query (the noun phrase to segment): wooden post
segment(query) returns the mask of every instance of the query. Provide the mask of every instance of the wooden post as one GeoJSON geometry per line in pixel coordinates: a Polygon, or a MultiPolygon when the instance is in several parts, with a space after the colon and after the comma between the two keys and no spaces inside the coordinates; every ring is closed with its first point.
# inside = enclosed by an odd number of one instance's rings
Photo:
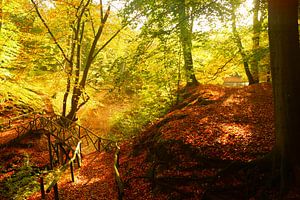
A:
{"type": "Polygon", "coordinates": [[[118,192],[118,200],[122,200],[123,199],[124,191],[124,185],[122,181],[118,170],[119,166],[119,160],[120,148],[117,143],[115,143],[116,147],[116,151],[114,157],[114,163],[115,179],[116,183],[118,192]]]}
{"type": "Polygon", "coordinates": [[[51,140],[50,136],[50,133],[48,133],[48,142],[49,152],[50,166],[51,171],[53,168],[53,160],[52,153],[51,142],[50,138],[51,140]]]}
{"type": "Polygon", "coordinates": [[[41,199],[44,200],[45,200],[45,192],[44,185],[43,174],[40,178],[40,183],[41,195],[41,199]]]}
{"type": "Polygon", "coordinates": [[[53,188],[54,190],[54,198],[55,200],[59,200],[58,186],[57,183],[56,183],[53,188]]]}
{"type": "Polygon", "coordinates": [[[98,138],[98,150],[100,153],[101,149],[101,140],[102,139],[98,138]]]}
{"type": "Polygon", "coordinates": [[[81,167],[81,143],[78,145],[80,145],[79,150],[76,154],[77,163],[79,168],[81,167]]]}
{"type": "Polygon", "coordinates": [[[73,163],[73,161],[71,162],[70,163],[71,177],[73,183],[75,181],[74,176],[73,163]]]}
{"type": "Polygon", "coordinates": [[[59,146],[56,141],[54,145],[55,148],[54,149],[57,159],[58,164],[62,163],[60,161],[59,150],[59,146]]]}
{"type": "Polygon", "coordinates": [[[80,144],[79,150],[80,154],[79,152],[80,158],[80,162],[81,164],[82,152],[82,146],[80,142],[79,146],[80,144]]]}

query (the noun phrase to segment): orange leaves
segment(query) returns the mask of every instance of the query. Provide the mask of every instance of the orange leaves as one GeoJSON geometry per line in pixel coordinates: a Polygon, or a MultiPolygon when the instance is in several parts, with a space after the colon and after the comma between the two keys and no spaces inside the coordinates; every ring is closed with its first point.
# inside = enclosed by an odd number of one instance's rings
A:
{"type": "Polygon", "coordinates": [[[264,153],[272,148],[274,141],[273,112],[271,86],[266,84],[259,85],[240,88],[227,88],[216,86],[200,86],[191,97],[199,99],[204,97],[212,100],[210,104],[204,105],[193,103],[195,100],[190,99],[191,103],[182,109],[173,112],[189,115],[188,117],[178,120],[170,121],[160,128],[163,138],[166,139],[180,140],[187,144],[193,145],[197,147],[204,147],[211,150],[206,153],[218,152],[224,156],[221,157],[231,157],[237,159],[244,159],[245,157],[238,154],[243,151],[252,152],[257,152],[264,153]],[[196,98],[195,94],[201,95],[196,98]],[[198,92],[199,89],[203,92],[198,92]]]}
{"type": "MultiPolygon", "coordinates": [[[[197,169],[197,165],[204,165],[196,157],[196,152],[200,153],[203,157],[225,160],[231,160],[250,161],[271,150],[274,144],[275,139],[274,134],[273,115],[272,94],[271,85],[267,84],[258,85],[239,88],[227,88],[219,86],[203,85],[189,90],[184,101],[171,112],[155,125],[151,126],[146,132],[141,135],[142,140],[136,140],[137,143],[144,141],[136,146],[142,147],[138,156],[134,156],[123,159],[122,163],[131,166],[122,168],[130,172],[130,176],[124,176],[125,180],[129,180],[135,177],[145,176],[151,170],[152,162],[166,162],[169,168],[160,171],[159,177],[163,178],[176,179],[194,177],[212,176],[217,173],[213,168],[209,169],[186,171],[179,169],[197,169]],[[166,152],[172,157],[163,156],[166,152]],[[181,118],[175,116],[186,116],[181,118]]],[[[140,179],[136,181],[130,181],[130,187],[126,193],[128,199],[132,199],[136,198],[140,195],[146,194],[153,199],[162,199],[166,197],[161,194],[153,197],[151,191],[151,186],[148,179],[140,179]]],[[[187,185],[180,188],[186,192],[194,191],[194,195],[200,195],[203,188],[192,185],[187,185]]],[[[172,198],[173,192],[166,195],[172,198]]],[[[127,149],[127,154],[133,150],[127,149]]]]}

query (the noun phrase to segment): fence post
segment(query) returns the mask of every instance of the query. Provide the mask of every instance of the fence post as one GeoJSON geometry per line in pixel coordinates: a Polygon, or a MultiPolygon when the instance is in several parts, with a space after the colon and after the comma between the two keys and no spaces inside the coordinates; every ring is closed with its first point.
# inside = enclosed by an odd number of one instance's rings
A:
{"type": "Polygon", "coordinates": [[[56,183],[53,188],[54,190],[54,198],[55,200],[59,200],[58,186],[57,183],[56,183]]]}
{"type": "Polygon", "coordinates": [[[43,174],[40,178],[40,183],[41,195],[41,199],[44,200],[45,200],[45,194],[44,183],[43,174]]]}
{"type": "Polygon", "coordinates": [[[79,144],[79,150],[77,154],[76,155],[77,162],[79,169],[81,166],[81,144],[79,144]]]}
{"type": "Polygon", "coordinates": [[[122,200],[123,199],[124,191],[124,186],[119,173],[119,162],[120,148],[117,143],[115,143],[116,149],[116,151],[114,157],[114,165],[115,177],[115,181],[117,186],[118,194],[118,200],[122,200]]]}
{"type": "Polygon", "coordinates": [[[76,181],[74,179],[74,175],[73,164],[73,160],[70,164],[71,176],[72,182],[76,181]]]}
{"type": "Polygon", "coordinates": [[[102,139],[98,138],[98,150],[100,153],[101,149],[101,140],[102,139]]]}
{"type": "Polygon", "coordinates": [[[53,168],[53,158],[52,153],[51,142],[50,133],[48,133],[48,142],[49,152],[50,166],[51,171],[53,168]]]}

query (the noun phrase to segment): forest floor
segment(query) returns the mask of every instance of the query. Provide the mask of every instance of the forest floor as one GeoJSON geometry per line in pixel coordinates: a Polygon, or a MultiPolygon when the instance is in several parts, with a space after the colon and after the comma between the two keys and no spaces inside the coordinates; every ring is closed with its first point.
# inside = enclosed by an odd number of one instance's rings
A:
{"type": "MultiPolygon", "coordinates": [[[[201,85],[195,88],[186,89],[182,94],[182,102],[171,110],[166,116],[146,127],[144,132],[132,140],[124,141],[121,147],[120,174],[124,184],[124,199],[229,199],[233,200],[278,199],[277,180],[268,185],[268,176],[271,172],[270,166],[259,165],[254,161],[270,153],[275,143],[273,117],[272,90],[270,84],[260,84],[258,85],[232,88],[212,85],[201,85]]],[[[83,165],[80,169],[76,170],[74,183],[70,181],[69,173],[58,183],[61,199],[117,199],[117,188],[114,180],[113,163],[113,152],[106,152],[98,153],[94,152],[85,155],[83,159],[83,165]]],[[[1,160],[6,162],[1,163],[0,186],[10,176],[16,172],[17,167],[21,164],[19,160],[25,156],[33,159],[29,161],[39,168],[47,163],[46,147],[43,143],[42,137],[36,137],[36,140],[30,139],[30,145],[12,147],[1,149],[1,160]]],[[[300,192],[294,189],[287,197],[287,199],[300,199],[300,192]]],[[[35,193],[30,199],[34,200],[40,198],[39,193],[35,193]]],[[[54,198],[51,192],[47,199],[54,198]]]]}
{"type": "MultiPolygon", "coordinates": [[[[0,169],[0,199],[6,200],[11,199],[25,199],[36,200],[41,199],[41,195],[38,182],[40,177],[39,173],[35,170],[39,169],[41,170],[46,169],[49,162],[47,139],[44,135],[36,133],[34,134],[29,134],[19,141],[13,144],[0,149],[0,158],[1,162],[0,169]],[[29,179],[36,183],[26,181],[29,186],[31,183],[31,189],[21,183],[23,181],[31,176],[35,178],[29,179]],[[32,193],[29,197],[25,197],[25,192],[32,193]],[[25,172],[29,167],[31,172],[25,172]]],[[[96,151],[83,154],[83,160],[81,168],[75,167],[75,182],[71,181],[70,169],[66,171],[58,183],[59,193],[60,198],[65,200],[82,199],[117,199],[117,190],[115,184],[113,165],[114,160],[112,152],[99,152],[96,151]]],[[[53,189],[49,194],[46,195],[46,199],[54,199],[53,189]]]]}
{"type": "MultiPolygon", "coordinates": [[[[232,200],[279,199],[279,182],[276,176],[272,178],[272,167],[269,156],[275,143],[273,102],[272,97],[272,88],[270,84],[265,83],[256,85],[241,87],[226,87],[211,85],[201,85],[195,88],[186,89],[182,94],[183,101],[161,119],[151,125],[134,140],[123,144],[121,158],[121,172],[125,186],[125,199],[193,199],[232,200]]],[[[299,188],[294,188],[286,195],[286,199],[300,199],[300,193],[299,188]]]]}

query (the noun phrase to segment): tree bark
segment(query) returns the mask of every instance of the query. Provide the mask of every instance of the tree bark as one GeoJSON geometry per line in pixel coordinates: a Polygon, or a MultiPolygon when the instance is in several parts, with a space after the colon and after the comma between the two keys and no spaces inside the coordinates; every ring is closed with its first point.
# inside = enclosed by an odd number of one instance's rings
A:
{"type": "Polygon", "coordinates": [[[299,123],[300,103],[300,97],[299,93],[300,89],[300,65],[299,60],[300,56],[298,22],[298,0],[269,0],[269,29],[270,51],[272,78],[274,98],[275,108],[276,146],[279,150],[281,158],[282,185],[282,189],[288,187],[287,183],[295,183],[300,186],[300,159],[299,155],[300,149],[300,128],[299,123]]]}
{"type": "Polygon", "coordinates": [[[252,75],[254,84],[255,83],[259,83],[259,60],[258,60],[256,55],[258,50],[260,46],[260,41],[261,25],[262,21],[259,20],[259,13],[261,6],[260,0],[253,0],[254,7],[253,12],[253,31],[252,44],[252,51],[254,55],[251,60],[251,63],[250,68],[252,75]]]}
{"type": "Polygon", "coordinates": [[[184,63],[185,70],[186,72],[186,76],[187,86],[190,86],[199,84],[199,83],[196,78],[194,71],[193,65],[192,48],[192,39],[189,21],[189,16],[187,15],[186,4],[185,0],[179,0],[178,4],[179,20],[180,35],[180,39],[183,51],[184,63]]]}
{"type": "MultiPolygon", "coordinates": [[[[95,36],[93,40],[93,42],[89,51],[86,63],[85,63],[83,72],[82,77],[79,83],[76,85],[74,87],[70,112],[68,114],[66,117],[72,121],[76,119],[76,114],[79,108],[79,99],[81,96],[85,87],[89,70],[95,58],[97,44],[103,32],[104,26],[108,18],[110,11],[110,5],[106,11],[104,17],[103,14],[103,7],[100,8],[101,18],[101,23],[95,36]]],[[[102,0],[100,0],[101,5],[102,5],[102,0]]]]}
{"type": "Polygon", "coordinates": [[[235,3],[231,1],[230,0],[231,8],[231,26],[234,39],[237,46],[240,54],[242,58],[245,72],[247,76],[249,84],[250,85],[255,83],[255,82],[251,73],[248,62],[248,59],[243,46],[240,36],[237,30],[236,21],[236,11],[237,7],[235,3]]]}
{"type": "Polygon", "coordinates": [[[3,19],[3,0],[0,0],[0,33],[2,29],[3,19]]]}
{"type": "MultiPolygon", "coordinates": [[[[78,52],[78,48],[80,52],[81,50],[81,44],[84,32],[84,30],[80,30],[80,26],[82,22],[82,18],[84,13],[90,2],[91,1],[87,1],[87,3],[81,8],[83,4],[83,0],[82,0],[79,7],[77,8],[76,13],[77,19],[71,27],[73,27],[73,34],[75,34],[71,36],[71,45],[69,68],[67,74],[67,81],[66,90],[64,95],[63,102],[62,116],[66,118],[66,115],[68,99],[71,89],[71,84],[73,73],[75,55],[76,49],[77,51],[76,64],[75,75],[76,73],[75,82],[73,88],[72,100],[71,109],[72,109],[74,103],[73,103],[75,95],[76,97],[78,96],[77,92],[74,88],[78,88],[79,73],[79,69],[81,60],[81,57],[78,52]],[[82,11],[79,13],[80,9],[82,11]],[[81,38],[80,40],[79,42],[79,38],[81,38]]],[[[68,118],[68,119],[72,120],[76,116],[72,116],[72,118],[68,118]]]]}

